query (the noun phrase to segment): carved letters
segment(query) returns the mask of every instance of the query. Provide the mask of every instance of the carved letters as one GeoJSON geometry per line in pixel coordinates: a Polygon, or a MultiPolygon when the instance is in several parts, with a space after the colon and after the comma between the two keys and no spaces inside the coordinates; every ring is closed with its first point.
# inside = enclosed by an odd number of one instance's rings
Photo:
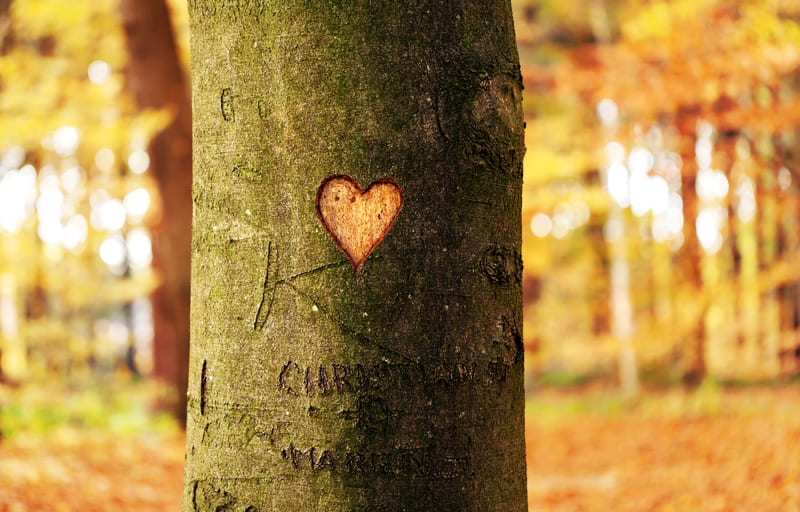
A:
{"type": "MultiPolygon", "coordinates": [[[[220,110],[223,120],[227,122],[235,122],[236,106],[238,96],[234,94],[233,89],[229,87],[222,88],[219,98],[220,98],[220,110]]],[[[255,101],[255,110],[261,120],[266,120],[269,116],[269,110],[267,102],[264,99],[252,100],[255,101]]]]}
{"type": "Polygon", "coordinates": [[[391,427],[397,423],[396,419],[403,414],[404,411],[391,408],[389,404],[382,398],[370,395],[359,397],[355,410],[344,410],[339,413],[340,416],[347,419],[355,420],[358,426],[365,431],[377,431],[385,433],[389,431],[391,427]]]}
{"type": "MultiPolygon", "coordinates": [[[[502,359],[482,363],[473,362],[467,363],[425,365],[421,363],[400,363],[382,362],[370,365],[354,364],[338,364],[302,366],[291,360],[284,364],[278,376],[278,388],[288,395],[299,396],[325,395],[336,392],[366,393],[390,389],[397,387],[412,388],[416,386],[456,385],[469,382],[488,384],[504,382],[511,365],[502,359]]],[[[519,361],[515,353],[510,359],[515,362],[519,361]]]]}
{"type": "Polygon", "coordinates": [[[223,119],[229,122],[234,121],[235,117],[234,102],[234,96],[231,88],[223,88],[220,98],[220,107],[223,119]]]}
{"type": "Polygon", "coordinates": [[[231,510],[236,503],[237,498],[224,490],[206,481],[195,481],[193,488],[192,505],[195,511],[208,510],[222,511],[231,510]]]}
{"type": "Polygon", "coordinates": [[[470,465],[468,456],[459,457],[438,453],[430,448],[398,449],[390,451],[367,453],[348,451],[337,453],[331,450],[321,450],[313,446],[306,449],[297,448],[293,443],[281,451],[281,457],[291,464],[292,468],[299,471],[328,471],[334,473],[357,475],[401,475],[430,477],[446,479],[455,478],[466,474],[470,465]]]}

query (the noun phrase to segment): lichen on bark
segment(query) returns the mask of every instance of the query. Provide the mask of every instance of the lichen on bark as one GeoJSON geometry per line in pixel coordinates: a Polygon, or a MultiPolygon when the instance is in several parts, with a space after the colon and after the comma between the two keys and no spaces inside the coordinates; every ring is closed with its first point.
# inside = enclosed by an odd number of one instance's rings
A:
{"type": "Polygon", "coordinates": [[[522,121],[520,106],[521,83],[509,2],[495,0],[436,2],[426,0],[278,1],[190,0],[192,42],[194,137],[192,339],[184,510],[401,510],[518,511],[526,510],[522,375],[520,270],[522,121]],[[315,196],[320,182],[333,174],[344,174],[364,185],[387,178],[401,186],[405,203],[393,226],[356,273],[315,215],[315,196]]]}

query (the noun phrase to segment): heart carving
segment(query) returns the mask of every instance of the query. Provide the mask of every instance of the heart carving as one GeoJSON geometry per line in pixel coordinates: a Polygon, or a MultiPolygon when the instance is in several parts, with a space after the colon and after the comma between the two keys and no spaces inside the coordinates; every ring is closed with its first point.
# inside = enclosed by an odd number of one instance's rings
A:
{"type": "Polygon", "coordinates": [[[357,271],[377,245],[382,241],[402,209],[403,199],[400,187],[393,180],[385,179],[374,182],[362,191],[356,181],[345,175],[334,175],[325,179],[319,187],[316,198],[316,209],[318,217],[339,248],[346,254],[355,272],[357,271]]]}

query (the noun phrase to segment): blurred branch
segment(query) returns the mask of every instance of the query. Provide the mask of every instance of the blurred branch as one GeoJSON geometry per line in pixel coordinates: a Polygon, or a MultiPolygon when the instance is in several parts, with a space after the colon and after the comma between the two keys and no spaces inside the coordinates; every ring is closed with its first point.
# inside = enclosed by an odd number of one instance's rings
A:
{"type": "Polygon", "coordinates": [[[4,53],[6,38],[10,25],[10,17],[9,13],[12,0],[0,0],[0,54],[4,53]]]}

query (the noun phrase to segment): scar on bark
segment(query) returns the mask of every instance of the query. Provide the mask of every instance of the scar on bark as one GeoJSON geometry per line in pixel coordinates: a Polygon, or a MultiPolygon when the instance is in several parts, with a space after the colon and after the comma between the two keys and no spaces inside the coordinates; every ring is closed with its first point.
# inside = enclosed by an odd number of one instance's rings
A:
{"type": "MultiPolygon", "coordinates": [[[[357,337],[362,342],[376,343],[365,335],[348,326],[342,321],[334,316],[317,300],[311,295],[292,283],[296,279],[316,273],[349,264],[348,260],[344,260],[327,264],[280,279],[278,279],[279,258],[277,245],[269,241],[268,250],[266,274],[262,289],[262,296],[253,325],[254,331],[261,332],[265,329],[275,297],[276,289],[280,284],[288,287],[311,302],[320,311],[332,321],[346,332],[357,337]]],[[[409,360],[408,356],[402,354],[380,344],[376,345],[404,359],[409,360]]]]}
{"type": "Polygon", "coordinates": [[[205,480],[195,480],[193,487],[192,505],[195,511],[208,510],[213,510],[219,512],[231,510],[236,504],[237,498],[229,493],[205,480]]]}
{"type": "Polygon", "coordinates": [[[274,300],[275,290],[277,283],[276,277],[278,268],[278,254],[277,245],[269,242],[268,247],[267,262],[265,279],[263,285],[262,298],[256,316],[254,323],[254,330],[259,331],[263,331],[269,317],[274,300]]]}
{"type": "Polygon", "coordinates": [[[205,411],[207,396],[207,360],[204,360],[201,371],[200,394],[200,411],[201,415],[205,415],[205,411]]]}
{"type": "Polygon", "coordinates": [[[262,297],[257,310],[253,326],[254,330],[259,332],[263,331],[269,318],[275,297],[276,289],[279,285],[290,285],[291,282],[298,278],[313,274],[321,271],[345,265],[349,262],[345,260],[324,265],[280,279],[278,279],[279,259],[277,244],[269,241],[268,248],[267,261],[265,277],[262,287],[262,297]]]}
{"type": "Polygon", "coordinates": [[[258,112],[259,116],[262,120],[267,118],[268,114],[267,106],[265,101],[263,99],[259,99],[257,104],[258,108],[258,112]]]}
{"type": "Polygon", "coordinates": [[[192,494],[192,506],[195,511],[198,509],[197,502],[197,492],[199,484],[199,480],[195,480],[193,485],[192,494]]]}
{"type": "Polygon", "coordinates": [[[224,120],[229,122],[234,120],[235,116],[233,101],[233,92],[231,88],[223,88],[220,98],[220,109],[224,120]]]}

